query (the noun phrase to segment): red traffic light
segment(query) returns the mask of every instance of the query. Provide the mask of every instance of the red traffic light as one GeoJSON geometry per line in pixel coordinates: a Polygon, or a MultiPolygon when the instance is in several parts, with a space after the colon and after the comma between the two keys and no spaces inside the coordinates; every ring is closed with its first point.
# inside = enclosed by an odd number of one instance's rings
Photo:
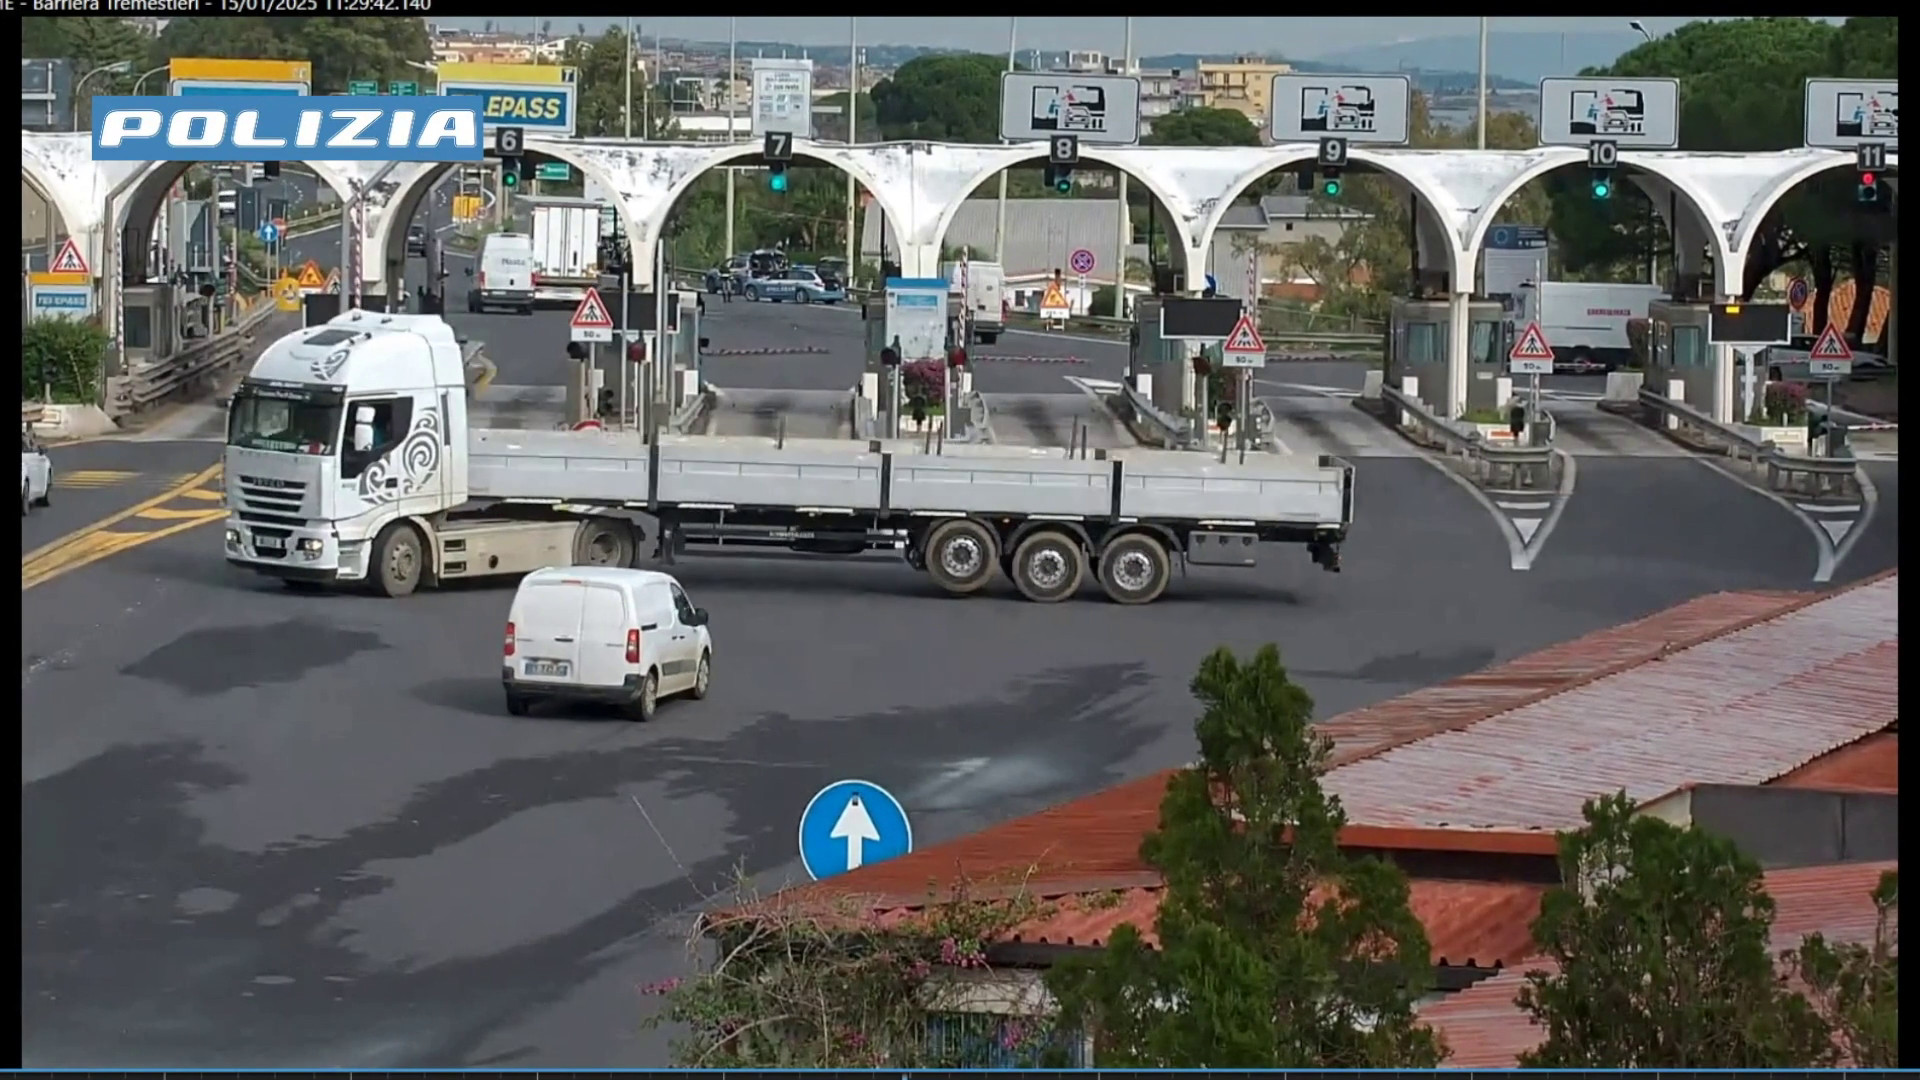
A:
{"type": "Polygon", "coordinates": [[[1870,172],[1863,172],[1859,174],[1859,181],[1862,186],[1873,187],[1877,182],[1877,174],[1870,172]]]}
{"type": "Polygon", "coordinates": [[[948,359],[949,366],[955,368],[961,368],[965,366],[968,360],[966,352],[963,348],[956,348],[951,350],[948,359]]]}
{"type": "Polygon", "coordinates": [[[647,352],[644,341],[634,341],[627,347],[627,357],[630,363],[641,364],[646,361],[647,352]]]}

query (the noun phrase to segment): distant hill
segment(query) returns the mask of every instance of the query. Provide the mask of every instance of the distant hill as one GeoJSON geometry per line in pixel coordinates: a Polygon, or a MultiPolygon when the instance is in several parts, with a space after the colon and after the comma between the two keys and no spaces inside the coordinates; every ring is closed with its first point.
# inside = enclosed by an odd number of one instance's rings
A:
{"type": "MultiPolygon", "coordinates": [[[[1502,78],[1532,87],[1545,77],[1576,75],[1583,68],[1609,65],[1622,54],[1643,43],[1639,34],[1630,31],[1558,34],[1539,32],[1494,32],[1489,35],[1488,69],[1502,78]]],[[[1361,46],[1313,57],[1313,62],[1356,71],[1393,71],[1405,69],[1438,72],[1475,72],[1478,67],[1478,35],[1423,38],[1398,44],[1361,46]]]]}

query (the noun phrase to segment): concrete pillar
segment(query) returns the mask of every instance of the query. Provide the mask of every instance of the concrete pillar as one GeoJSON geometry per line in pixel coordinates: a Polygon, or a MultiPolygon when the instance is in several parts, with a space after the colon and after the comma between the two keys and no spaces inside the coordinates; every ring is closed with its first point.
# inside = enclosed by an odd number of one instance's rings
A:
{"type": "MultiPolygon", "coordinates": [[[[1722,424],[1734,422],[1738,401],[1736,387],[1735,372],[1737,365],[1732,345],[1711,345],[1712,355],[1712,391],[1711,414],[1714,420],[1722,424]]],[[[1725,297],[1722,302],[1730,302],[1738,298],[1725,297]]]]}
{"type": "MultiPolygon", "coordinates": [[[[1688,297],[1703,295],[1698,286],[1705,271],[1706,251],[1710,239],[1692,213],[1676,211],[1672,216],[1679,218],[1674,229],[1676,244],[1676,260],[1678,279],[1674,284],[1673,294],[1688,297]]],[[[1729,280],[1737,280],[1738,274],[1727,275],[1729,280]]]]}
{"type": "Polygon", "coordinates": [[[1469,292],[1454,291],[1449,293],[1449,316],[1448,320],[1449,342],[1447,354],[1447,383],[1444,396],[1433,403],[1441,409],[1442,418],[1453,419],[1463,417],[1467,407],[1470,362],[1471,326],[1469,319],[1469,292]]]}

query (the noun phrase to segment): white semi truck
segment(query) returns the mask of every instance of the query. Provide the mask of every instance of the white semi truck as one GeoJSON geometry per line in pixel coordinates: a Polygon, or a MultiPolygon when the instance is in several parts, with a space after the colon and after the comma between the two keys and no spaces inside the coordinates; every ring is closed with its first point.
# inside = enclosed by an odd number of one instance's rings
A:
{"type": "Polygon", "coordinates": [[[538,196],[524,198],[530,222],[534,260],[533,284],[536,304],[580,304],[589,289],[598,285],[600,269],[601,206],[586,199],[538,196]]]}
{"type": "Polygon", "coordinates": [[[354,312],[285,336],[267,348],[232,398],[223,467],[228,515],[223,544],[229,563],[304,587],[363,582],[394,598],[452,579],[515,575],[554,565],[630,565],[718,545],[841,555],[869,550],[896,551],[951,594],[975,593],[1003,570],[1030,600],[1070,599],[1090,574],[1116,602],[1138,604],[1157,599],[1182,565],[1251,566],[1261,542],[1300,544],[1322,568],[1336,572],[1353,505],[1353,467],[1335,458],[1260,454],[1223,462],[1202,454],[1134,449],[1109,454],[885,441],[666,436],[645,444],[635,432],[470,430],[462,349],[451,328],[437,316],[354,312]]]}
{"type": "Polygon", "coordinates": [[[1523,328],[1528,321],[1537,321],[1554,352],[1557,374],[1595,374],[1631,364],[1633,357],[1627,326],[1632,319],[1646,319],[1651,301],[1667,294],[1661,286],[1649,284],[1547,282],[1521,284],[1518,291],[1519,310],[1515,325],[1523,328]]]}

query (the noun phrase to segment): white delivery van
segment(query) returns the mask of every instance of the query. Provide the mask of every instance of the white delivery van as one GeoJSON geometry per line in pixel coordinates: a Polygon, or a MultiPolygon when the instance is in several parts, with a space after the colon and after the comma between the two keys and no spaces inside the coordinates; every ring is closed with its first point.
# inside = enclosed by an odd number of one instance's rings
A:
{"type": "Polygon", "coordinates": [[[527,315],[533,313],[535,297],[533,276],[535,265],[532,237],[528,234],[504,232],[489,234],[484,238],[479,255],[477,273],[471,265],[466,272],[475,279],[468,292],[468,311],[479,314],[489,308],[511,308],[527,315]]]}
{"type": "Polygon", "coordinates": [[[999,263],[972,260],[966,263],[964,275],[959,261],[945,263],[943,275],[949,283],[951,296],[959,301],[970,320],[975,344],[994,344],[1005,328],[1004,273],[999,263]]]}
{"type": "Polygon", "coordinates": [[[505,629],[502,677],[509,714],[526,715],[532,703],[541,699],[618,704],[632,720],[650,720],[661,697],[682,694],[704,699],[710,686],[712,649],[707,611],[693,606],[680,584],[668,574],[617,567],[580,566],[537,570],[521,580],[505,629]]]}

